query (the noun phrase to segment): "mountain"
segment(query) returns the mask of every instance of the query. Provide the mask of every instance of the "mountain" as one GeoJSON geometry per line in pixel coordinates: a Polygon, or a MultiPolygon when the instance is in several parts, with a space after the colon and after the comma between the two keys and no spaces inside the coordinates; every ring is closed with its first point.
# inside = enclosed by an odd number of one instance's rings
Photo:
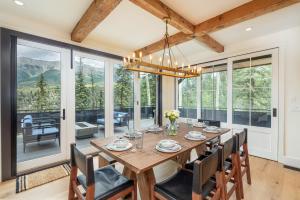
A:
{"type": "MultiPolygon", "coordinates": [[[[18,57],[17,64],[17,83],[18,87],[34,87],[41,74],[43,74],[47,84],[56,86],[55,85],[60,85],[61,71],[60,61],[48,61],[33,59],[25,57],[18,57]]],[[[91,82],[91,73],[94,77],[94,80],[97,85],[101,85],[104,81],[104,73],[102,68],[96,68],[90,65],[84,64],[83,67],[84,79],[87,84],[91,82]]],[[[77,74],[79,67],[79,63],[75,61],[75,68],[77,74]]]]}

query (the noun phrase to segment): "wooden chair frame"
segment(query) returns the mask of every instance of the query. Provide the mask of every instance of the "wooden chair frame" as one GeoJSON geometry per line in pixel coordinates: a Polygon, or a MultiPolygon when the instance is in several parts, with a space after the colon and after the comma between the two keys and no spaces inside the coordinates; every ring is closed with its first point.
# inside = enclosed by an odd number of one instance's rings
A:
{"type": "MultiPolygon", "coordinates": [[[[222,199],[227,200],[233,195],[233,192],[235,192],[236,196],[236,200],[240,200],[241,198],[240,184],[239,169],[238,159],[237,148],[236,144],[237,140],[236,136],[233,136],[234,143],[233,148],[234,148],[230,155],[231,159],[231,163],[232,167],[228,170],[226,172],[224,167],[221,173],[223,184],[223,194],[222,199]],[[227,185],[229,182],[233,184],[229,191],[227,189],[227,185]]],[[[220,144],[220,149],[221,147],[223,152],[224,150],[224,145],[226,144],[220,144]]],[[[223,165],[227,158],[225,157],[223,157],[223,165]]],[[[223,154],[224,156],[224,151],[223,154]]]]}
{"type": "Polygon", "coordinates": [[[250,165],[248,147],[248,142],[247,144],[248,138],[247,139],[248,130],[244,128],[243,132],[236,134],[237,135],[238,145],[237,160],[239,168],[238,172],[239,174],[240,180],[240,184],[241,198],[244,198],[244,193],[242,177],[246,174],[247,178],[247,182],[250,186],[251,184],[251,180],[250,165]],[[245,134],[245,136],[244,141],[241,141],[241,134],[245,134]],[[242,153],[240,152],[240,148],[242,148],[242,153]]]}
{"type": "MultiPolygon", "coordinates": [[[[72,162],[72,163],[69,186],[69,191],[68,200],[94,200],[95,190],[95,184],[92,178],[92,181],[87,181],[87,187],[85,192],[85,196],[84,196],[79,188],[80,184],[77,179],[78,168],[80,170],[77,165],[72,162]]],[[[125,189],[122,191],[107,199],[108,200],[115,200],[126,197],[127,196],[131,194],[131,196],[133,200],[137,200],[137,186],[136,181],[134,181],[134,185],[125,189]]],[[[93,158],[91,155],[87,155],[89,156],[86,156],[86,164],[87,172],[86,176],[89,176],[92,172],[94,175],[93,162],[93,158]]],[[[76,144],[71,144],[71,158],[72,160],[72,148],[76,148],[75,147],[75,145],[76,144]],[[72,147],[72,145],[74,145],[74,147],[72,147]]]]}

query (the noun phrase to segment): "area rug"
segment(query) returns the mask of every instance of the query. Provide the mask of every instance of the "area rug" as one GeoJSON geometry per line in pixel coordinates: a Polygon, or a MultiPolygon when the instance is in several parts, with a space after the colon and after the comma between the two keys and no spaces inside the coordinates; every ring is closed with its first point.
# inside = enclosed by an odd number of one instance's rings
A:
{"type": "Polygon", "coordinates": [[[27,174],[24,174],[16,177],[16,193],[22,192],[31,189],[35,187],[40,186],[53,181],[60,179],[69,175],[70,175],[70,165],[68,164],[62,164],[57,166],[39,171],[27,174]]]}

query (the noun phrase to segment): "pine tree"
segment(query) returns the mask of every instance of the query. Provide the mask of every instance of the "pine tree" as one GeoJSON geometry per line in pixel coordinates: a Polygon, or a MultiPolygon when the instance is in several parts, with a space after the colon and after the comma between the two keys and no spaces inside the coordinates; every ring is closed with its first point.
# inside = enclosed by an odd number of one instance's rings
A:
{"type": "Polygon", "coordinates": [[[75,100],[76,105],[76,109],[81,110],[83,110],[87,108],[88,107],[89,93],[88,89],[85,85],[83,70],[82,66],[81,68],[77,74],[76,81],[75,90],[76,96],[75,94],[76,102],[75,100]]]}
{"type": "Polygon", "coordinates": [[[125,70],[121,67],[118,67],[115,72],[115,79],[116,79],[114,87],[114,100],[115,106],[118,106],[122,108],[130,106],[132,106],[133,100],[132,78],[130,72],[125,70]]]}
{"type": "Polygon", "coordinates": [[[41,73],[38,80],[36,84],[37,90],[36,94],[35,109],[40,112],[46,110],[48,106],[48,95],[49,97],[48,89],[48,85],[44,77],[43,73],[41,73]]]}

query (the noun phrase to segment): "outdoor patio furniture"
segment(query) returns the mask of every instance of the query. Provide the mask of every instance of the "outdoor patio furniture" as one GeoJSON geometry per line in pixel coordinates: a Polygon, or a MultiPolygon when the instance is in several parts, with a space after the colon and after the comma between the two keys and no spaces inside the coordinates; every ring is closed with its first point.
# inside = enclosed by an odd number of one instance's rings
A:
{"type": "MultiPolygon", "coordinates": [[[[120,127],[127,126],[129,130],[129,114],[125,112],[114,112],[114,127],[120,127]]],[[[105,126],[105,120],[103,115],[98,115],[97,118],[97,124],[105,126]]]]}
{"type": "Polygon", "coordinates": [[[57,138],[60,146],[60,124],[56,123],[55,119],[51,118],[41,118],[33,119],[31,115],[26,115],[21,121],[21,125],[23,137],[23,152],[25,153],[26,144],[31,143],[36,143],[42,141],[52,140],[56,141],[57,138]]]}
{"type": "Polygon", "coordinates": [[[95,135],[93,134],[98,132],[98,127],[94,125],[87,122],[76,122],[75,127],[76,138],[79,139],[89,138],[94,136],[95,135]]]}

